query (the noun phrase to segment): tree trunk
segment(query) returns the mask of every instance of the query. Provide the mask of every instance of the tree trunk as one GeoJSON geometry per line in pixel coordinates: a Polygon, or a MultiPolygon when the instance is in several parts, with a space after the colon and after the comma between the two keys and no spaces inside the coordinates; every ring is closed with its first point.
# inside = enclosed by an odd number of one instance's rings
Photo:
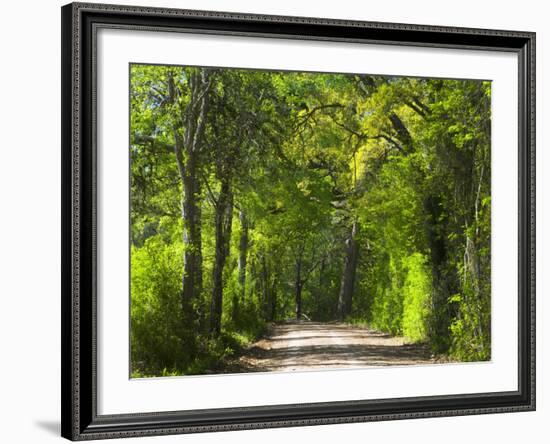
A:
{"type": "Polygon", "coordinates": [[[248,244],[249,243],[248,236],[248,222],[245,214],[243,210],[239,211],[240,229],[239,247],[238,268],[238,281],[239,285],[238,292],[234,292],[232,305],[233,317],[233,321],[237,322],[240,301],[244,301],[246,290],[246,275],[248,244]]]}
{"type": "Polygon", "coordinates": [[[295,306],[296,320],[300,320],[302,316],[302,288],[303,284],[301,275],[302,263],[302,259],[301,255],[296,261],[296,267],[295,290],[295,306]]]}
{"type": "Polygon", "coordinates": [[[324,277],[326,265],[326,260],[323,256],[320,263],[319,274],[319,287],[315,294],[315,320],[319,320],[321,315],[321,309],[320,311],[321,304],[321,300],[323,300],[326,293],[325,288],[325,281],[324,277]]]}
{"type": "Polygon", "coordinates": [[[216,338],[221,332],[221,322],[223,298],[223,271],[225,263],[229,250],[230,229],[232,220],[232,209],[228,208],[232,205],[232,198],[228,179],[222,182],[219,196],[215,208],[215,257],[213,271],[213,284],[211,304],[211,312],[210,333],[216,338]]]}
{"type": "MultiPolygon", "coordinates": [[[[184,255],[183,259],[182,288],[181,302],[185,334],[184,338],[189,356],[193,356],[195,352],[195,343],[194,339],[196,319],[195,303],[199,299],[202,289],[202,262],[200,184],[197,175],[197,165],[199,152],[202,148],[209,102],[209,93],[210,83],[209,74],[203,70],[190,76],[189,85],[191,92],[191,99],[183,113],[181,122],[175,124],[173,130],[175,142],[174,150],[182,187],[182,212],[184,255]]],[[[169,78],[170,102],[174,100],[175,83],[174,79],[170,74],[169,78]]]]}
{"type": "Polygon", "coordinates": [[[346,241],[346,249],[344,261],[344,266],[341,281],[338,303],[338,315],[340,320],[344,320],[351,312],[355,281],[357,264],[358,260],[359,246],[357,240],[357,235],[359,227],[357,219],[355,220],[352,226],[350,235],[346,241]]]}
{"type": "Polygon", "coordinates": [[[227,197],[225,205],[226,208],[224,216],[224,231],[225,243],[224,250],[226,260],[230,255],[232,225],[233,217],[233,193],[228,185],[227,197]]]}
{"type": "Polygon", "coordinates": [[[270,294],[270,309],[268,319],[270,321],[272,321],[276,319],[277,297],[277,288],[278,280],[276,275],[273,280],[273,282],[270,294]]]}
{"type": "Polygon", "coordinates": [[[182,280],[182,304],[184,315],[184,320],[190,328],[195,321],[195,314],[193,306],[195,300],[198,299],[202,289],[202,262],[200,220],[201,212],[197,201],[199,188],[195,173],[195,159],[193,155],[187,158],[183,187],[184,193],[182,207],[183,231],[184,253],[184,270],[182,280]]]}
{"type": "Polygon", "coordinates": [[[472,236],[466,235],[464,250],[463,267],[463,288],[470,288],[473,292],[476,298],[479,298],[480,290],[479,281],[480,283],[480,264],[478,254],[478,248],[472,236]]]}
{"type": "Polygon", "coordinates": [[[432,268],[432,284],[431,307],[432,314],[430,325],[430,337],[438,339],[435,343],[436,351],[442,353],[447,351],[450,346],[449,333],[449,328],[452,316],[448,299],[451,293],[450,288],[449,276],[444,273],[445,263],[447,260],[447,248],[445,240],[444,222],[441,221],[441,211],[440,198],[436,196],[430,195],[424,199],[424,208],[427,214],[426,223],[428,244],[430,252],[430,260],[432,268]]]}
{"type": "Polygon", "coordinates": [[[264,314],[264,318],[267,319],[269,318],[269,310],[270,312],[269,305],[269,275],[266,256],[265,251],[262,255],[262,275],[261,273],[262,281],[262,310],[264,314]]]}
{"type": "Polygon", "coordinates": [[[241,210],[239,213],[239,218],[241,227],[239,245],[238,273],[238,280],[240,288],[241,297],[244,297],[246,285],[246,266],[247,262],[248,238],[248,222],[245,213],[241,210]]]}

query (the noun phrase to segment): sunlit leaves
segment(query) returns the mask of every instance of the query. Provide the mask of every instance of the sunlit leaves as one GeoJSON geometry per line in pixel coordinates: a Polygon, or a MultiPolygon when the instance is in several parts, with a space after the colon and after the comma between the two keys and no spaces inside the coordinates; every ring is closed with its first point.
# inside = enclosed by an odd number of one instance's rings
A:
{"type": "MultiPolygon", "coordinates": [[[[353,222],[359,223],[359,261],[351,318],[364,321],[382,330],[407,336],[409,340],[429,342],[438,353],[450,353],[460,360],[485,359],[490,355],[490,248],[491,82],[480,81],[229,69],[210,69],[212,83],[202,151],[196,158],[201,226],[203,291],[194,307],[202,320],[197,335],[207,357],[224,355],[228,346],[205,336],[215,254],[215,206],[223,182],[230,184],[234,199],[234,212],[244,212],[250,227],[246,292],[235,316],[232,297],[240,293],[237,274],[240,222],[233,217],[229,252],[224,271],[223,329],[233,338],[251,337],[263,327],[267,289],[277,294],[276,319],[292,317],[297,263],[307,272],[303,289],[303,312],[320,320],[334,320],[347,240],[353,222]]],[[[161,341],[177,348],[183,332],[177,328],[182,274],[182,185],[173,149],[177,135],[183,137],[188,130],[185,118],[192,104],[190,80],[202,68],[136,65],[130,67],[130,136],[132,271],[133,325],[137,326],[131,342],[143,367],[169,373],[185,360],[174,361],[161,341]]]]}

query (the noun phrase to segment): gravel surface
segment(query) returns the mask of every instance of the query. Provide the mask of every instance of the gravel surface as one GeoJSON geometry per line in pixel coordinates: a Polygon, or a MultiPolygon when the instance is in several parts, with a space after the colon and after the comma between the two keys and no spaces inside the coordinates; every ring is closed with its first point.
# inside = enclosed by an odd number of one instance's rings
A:
{"type": "Polygon", "coordinates": [[[367,328],[333,322],[329,323],[295,321],[272,326],[265,337],[256,342],[234,361],[232,367],[234,371],[239,368],[243,371],[287,371],[344,368],[356,368],[374,366],[428,364],[437,362],[431,355],[428,346],[421,344],[406,344],[404,338],[392,336],[367,328]]]}

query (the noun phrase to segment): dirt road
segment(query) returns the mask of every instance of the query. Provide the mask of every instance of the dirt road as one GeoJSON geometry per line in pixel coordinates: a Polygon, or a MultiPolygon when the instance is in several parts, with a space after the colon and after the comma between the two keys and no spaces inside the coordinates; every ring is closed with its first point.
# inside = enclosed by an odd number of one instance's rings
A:
{"type": "Polygon", "coordinates": [[[395,337],[366,328],[351,326],[340,323],[321,323],[300,321],[274,325],[266,336],[252,345],[235,363],[245,371],[285,371],[344,368],[354,368],[372,366],[422,364],[433,363],[429,349],[423,345],[406,345],[402,337],[395,337]]]}

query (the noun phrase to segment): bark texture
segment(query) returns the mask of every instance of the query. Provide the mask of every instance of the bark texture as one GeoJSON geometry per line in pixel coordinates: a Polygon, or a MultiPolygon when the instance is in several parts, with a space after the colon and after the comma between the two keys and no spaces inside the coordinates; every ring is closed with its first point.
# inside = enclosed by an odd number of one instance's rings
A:
{"type": "Polygon", "coordinates": [[[212,279],[213,285],[211,303],[211,315],[210,332],[215,338],[221,333],[221,319],[223,303],[223,271],[229,251],[231,233],[233,200],[231,191],[229,181],[223,181],[221,187],[218,199],[215,205],[215,256],[212,279]]]}
{"type": "Polygon", "coordinates": [[[344,260],[344,266],[341,281],[338,302],[338,313],[339,319],[343,320],[351,313],[353,293],[354,292],[357,264],[358,260],[359,248],[357,237],[359,226],[357,221],[354,221],[352,225],[351,231],[349,236],[346,240],[346,250],[344,260]]]}
{"type": "MultiPolygon", "coordinates": [[[[200,200],[201,188],[198,176],[198,157],[204,143],[204,132],[209,104],[210,77],[208,71],[203,70],[193,72],[189,78],[190,102],[182,111],[181,117],[183,125],[183,132],[179,125],[175,125],[174,132],[175,145],[174,150],[182,186],[182,219],[183,225],[184,263],[182,281],[182,306],[185,329],[192,329],[196,321],[196,314],[194,306],[202,290],[202,255],[201,232],[201,213],[200,200]]],[[[170,100],[173,101],[176,88],[173,77],[169,77],[170,100]]]]}

